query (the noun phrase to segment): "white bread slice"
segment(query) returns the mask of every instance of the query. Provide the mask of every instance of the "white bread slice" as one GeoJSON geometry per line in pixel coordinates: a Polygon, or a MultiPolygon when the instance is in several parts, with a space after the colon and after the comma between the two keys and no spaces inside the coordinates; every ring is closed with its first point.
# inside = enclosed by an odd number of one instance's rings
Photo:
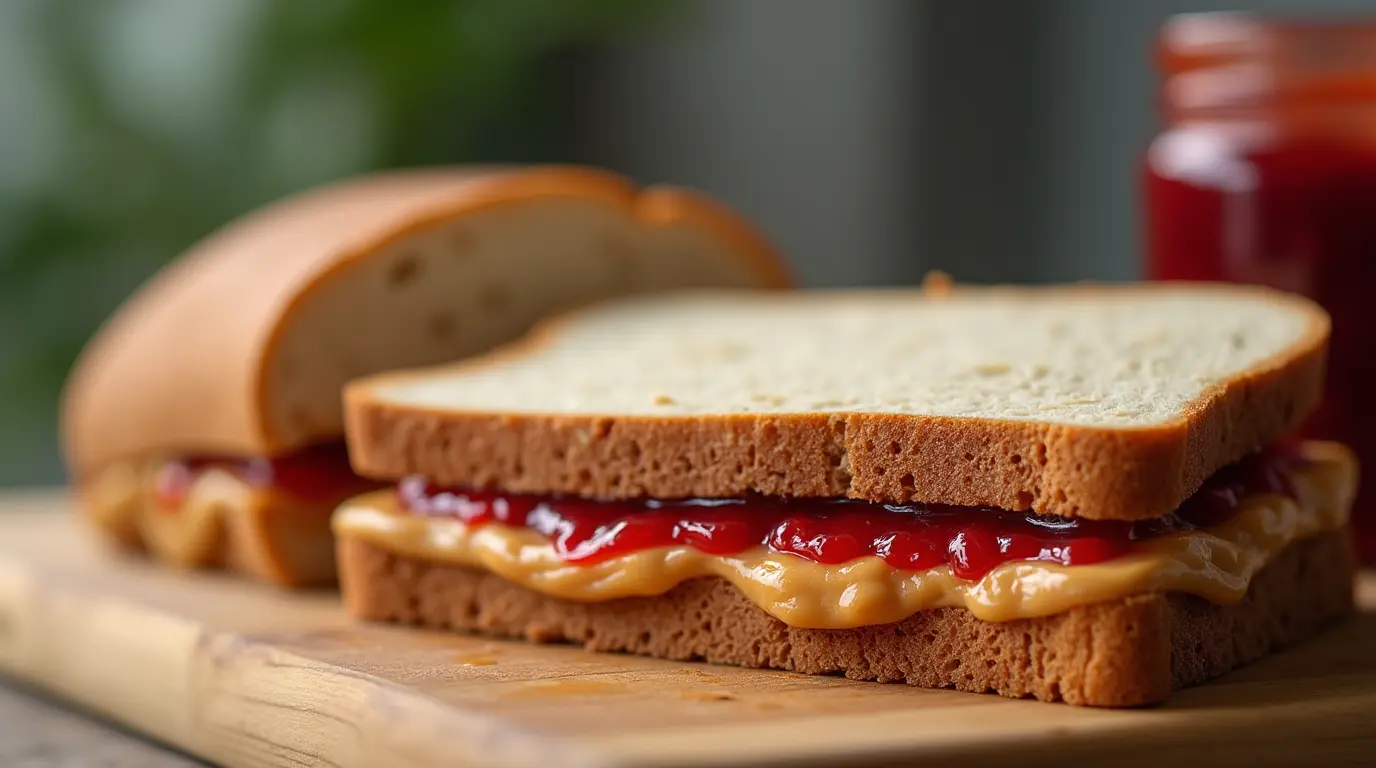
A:
{"type": "Polygon", "coordinates": [[[637,190],[624,178],[590,168],[537,167],[500,170],[439,169],[361,177],[310,191],[259,210],[207,238],[132,297],[83,352],[64,396],[64,447],[71,472],[80,480],[112,462],[161,452],[272,456],[342,436],[340,389],[347,379],[371,372],[459,359],[515,338],[548,313],[611,296],[682,286],[779,287],[788,281],[778,259],[758,232],[713,201],[686,190],[664,187],[637,190]]]}
{"type": "Polygon", "coordinates": [[[694,293],[614,302],[555,321],[505,350],[460,365],[370,378],[351,384],[346,393],[349,451],[357,471],[386,479],[419,472],[445,484],[495,486],[511,491],[609,496],[733,496],[756,493],[994,506],[1089,518],[1139,519],[1169,513],[1217,469],[1289,431],[1318,400],[1329,325],[1327,314],[1307,300],[1263,289],[1200,285],[958,289],[938,296],[905,291],[771,294],[694,293]]]}

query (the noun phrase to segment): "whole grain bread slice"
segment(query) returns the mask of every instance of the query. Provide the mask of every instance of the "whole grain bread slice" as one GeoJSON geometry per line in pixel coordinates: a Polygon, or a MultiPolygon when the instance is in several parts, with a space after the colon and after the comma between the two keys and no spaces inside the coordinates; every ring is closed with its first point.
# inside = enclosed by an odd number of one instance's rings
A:
{"type": "Polygon", "coordinates": [[[462,364],[368,377],[347,387],[345,421],[351,460],[359,473],[386,480],[419,473],[445,485],[603,497],[735,497],[751,493],[1000,507],[1091,519],[1146,519],[1171,512],[1215,471],[1291,431],[1319,400],[1330,319],[1306,299],[1261,288],[1209,285],[1152,285],[759,294],[700,292],[608,303],[552,321],[513,345],[462,364]]]}
{"type": "Polygon", "coordinates": [[[724,580],[711,577],[685,582],[665,595],[594,603],[564,601],[529,590],[482,571],[404,557],[363,539],[339,538],[340,581],[348,609],[355,617],[550,641],[569,641],[597,651],[625,651],[676,660],[694,660],[908,684],[1097,706],[1135,706],[1160,702],[1175,688],[1197,684],[1297,642],[1352,610],[1353,554],[1348,532],[1336,531],[1291,544],[1255,576],[1242,602],[1222,607],[1191,595],[1150,593],[1109,603],[1089,605],[1049,617],[1000,623],[978,621],[962,608],[926,610],[895,624],[844,630],[793,628],[767,614],[724,580]]]}

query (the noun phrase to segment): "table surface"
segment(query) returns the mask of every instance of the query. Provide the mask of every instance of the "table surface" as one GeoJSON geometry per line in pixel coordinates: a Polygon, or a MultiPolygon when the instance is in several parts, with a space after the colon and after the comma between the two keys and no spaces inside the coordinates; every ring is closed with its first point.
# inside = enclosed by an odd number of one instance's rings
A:
{"type": "Polygon", "coordinates": [[[93,768],[182,768],[205,765],[192,758],[90,717],[32,691],[0,678],[0,764],[9,768],[50,768],[56,766],[79,766],[93,768]]]}

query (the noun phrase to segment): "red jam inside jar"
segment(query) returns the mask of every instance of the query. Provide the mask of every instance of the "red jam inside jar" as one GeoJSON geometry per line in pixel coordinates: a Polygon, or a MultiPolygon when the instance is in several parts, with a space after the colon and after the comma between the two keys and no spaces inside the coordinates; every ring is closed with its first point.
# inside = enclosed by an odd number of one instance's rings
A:
{"type": "MultiPolygon", "coordinates": [[[[1376,226],[1376,23],[1268,21],[1237,14],[1206,14],[1174,18],[1163,30],[1160,43],[1163,127],[1145,157],[1147,274],[1151,279],[1220,281],[1263,284],[1309,296],[1325,307],[1333,319],[1325,396],[1318,412],[1301,428],[1301,435],[1346,443],[1366,466],[1376,466],[1376,367],[1376,226]]],[[[1369,484],[1357,495],[1352,518],[1363,561],[1376,565],[1376,488],[1369,484]]]]}
{"type": "Polygon", "coordinates": [[[531,529],[547,537],[561,558],[573,564],[593,564],[641,550],[680,545],[713,555],[732,556],[759,547],[833,566],[867,556],[879,557],[897,570],[920,571],[948,564],[959,579],[977,580],[1004,562],[1039,561],[1071,565],[1097,564],[1128,552],[1136,542],[1173,532],[1205,528],[1225,522],[1235,514],[1243,496],[1260,492],[1294,496],[1289,474],[1299,457],[1287,449],[1279,448],[1258,453],[1216,474],[1173,515],[1135,523],[1062,519],[984,508],[975,509],[934,505],[888,505],[854,500],[774,498],[606,501],[567,497],[541,497],[452,490],[433,486],[421,478],[408,478],[397,487],[401,507],[413,515],[457,518],[474,527],[494,523],[531,529]]]}
{"type": "Polygon", "coordinates": [[[253,488],[271,488],[307,502],[329,504],[376,485],[355,475],[350,466],[344,443],[336,443],[310,447],[292,454],[273,458],[255,457],[193,456],[168,461],[160,467],[154,481],[158,503],[162,509],[175,510],[181,507],[197,477],[211,468],[227,471],[253,488]]]}

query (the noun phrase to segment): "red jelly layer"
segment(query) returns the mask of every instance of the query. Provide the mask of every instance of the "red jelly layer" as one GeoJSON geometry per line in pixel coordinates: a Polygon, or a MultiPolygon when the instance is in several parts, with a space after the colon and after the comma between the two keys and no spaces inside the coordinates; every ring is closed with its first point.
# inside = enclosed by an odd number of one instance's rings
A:
{"type": "Polygon", "coordinates": [[[306,501],[326,503],[333,502],[376,485],[355,475],[350,466],[344,443],[337,443],[310,447],[281,457],[190,456],[168,461],[159,468],[155,481],[156,493],[159,505],[169,509],[179,508],[184,502],[195,479],[210,468],[229,472],[252,487],[273,489],[306,501]]]}
{"type": "Polygon", "coordinates": [[[1258,493],[1295,494],[1288,477],[1299,457],[1289,450],[1277,447],[1254,455],[1217,473],[1174,514],[1142,522],[1072,520],[993,509],[914,504],[891,505],[844,499],[789,499],[773,498],[661,500],[594,500],[570,497],[542,497],[453,490],[433,486],[421,478],[408,478],[398,486],[401,507],[416,515],[459,518],[473,527],[493,522],[532,529],[549,538],[558,554],[569,563],[592,564],[641,550],[676,545],[690,546],[707,554],[730,556],[761,546],[823,564],[841,564],[865,556],[877,556],[898,570],[920,571],[946,564],[961,579],[977,580],[1002,563],[1013,561],[1040,561],[1072,565],[1094,564],[1122,555],[1139,541],[1177,531],[1205,528],[1224,522],[1236,513],[1242,496],[1258,493]]]}

